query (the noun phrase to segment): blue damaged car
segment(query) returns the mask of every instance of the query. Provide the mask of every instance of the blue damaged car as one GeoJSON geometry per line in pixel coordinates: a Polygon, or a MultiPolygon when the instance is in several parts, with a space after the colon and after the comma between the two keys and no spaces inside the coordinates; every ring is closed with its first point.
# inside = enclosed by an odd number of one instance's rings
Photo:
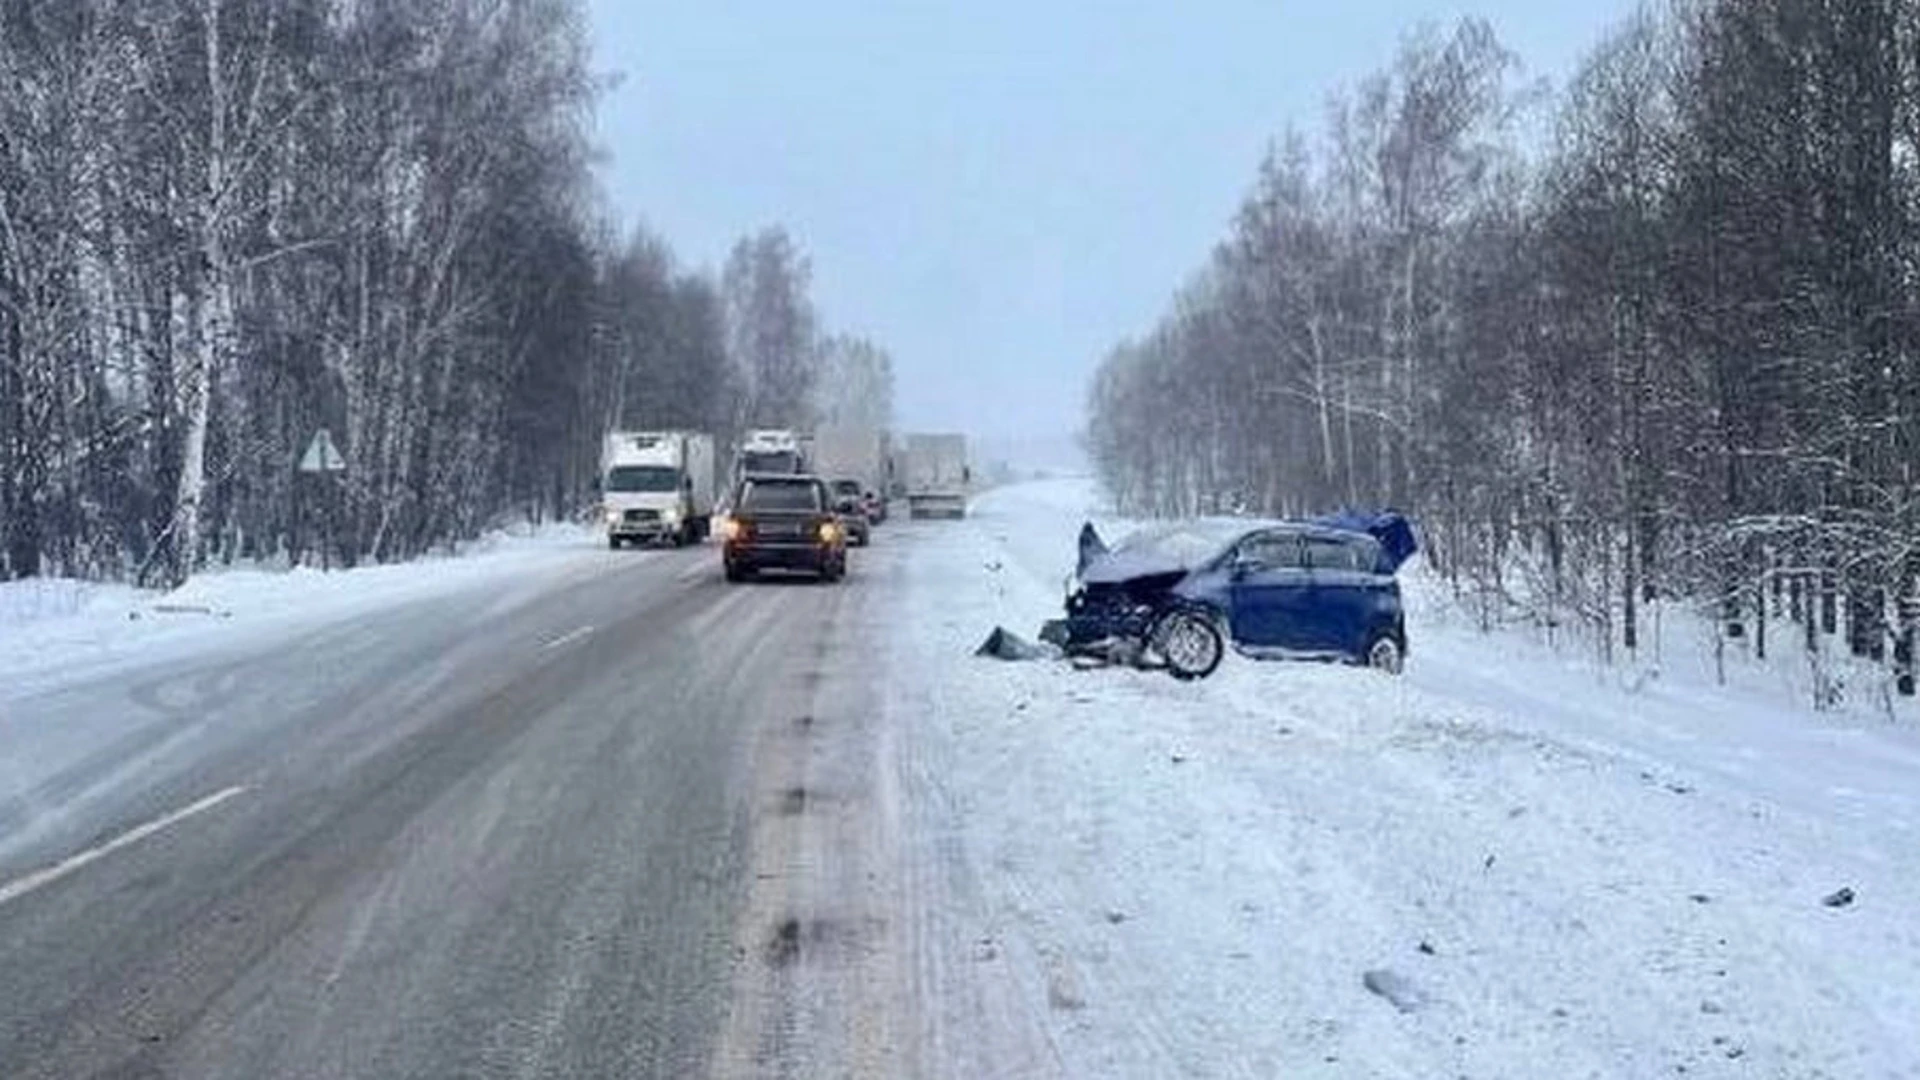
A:
{"type": "Polygon", "coordinates": [[[1109,549],[1089,524],[1081,530],[1079,565],[1066,601],[1067,618],[1049,623],[1040,636],[1073,657],[1165,669],[1179,679],[1203,678],[1218,668],[1228,643],[1250,657],[1340,660],[1398,674],[1409,649],[1396,571],[1418,548],[1411,526],[1400,514],[1348,514],[1308,521],[1203,520],[1142,531],[1109,549]]]}

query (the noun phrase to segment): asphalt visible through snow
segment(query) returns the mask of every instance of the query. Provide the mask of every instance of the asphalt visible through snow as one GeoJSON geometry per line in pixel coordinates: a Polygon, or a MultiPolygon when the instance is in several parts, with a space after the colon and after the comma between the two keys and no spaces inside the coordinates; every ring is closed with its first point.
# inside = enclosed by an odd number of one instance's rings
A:
{"type": "Polygon", "coordinates": [[[857,843],[885,836],[844,823],[867,809],[859,757],[843,768],[830,799],[809,792],[810,761],[859,750],[881,659],[868,618],[887,564],[902,557],[883,527],[844,583],[723,584],[715,551],[576,552],[539,588],[468,590],[95,681],[0,698],[17,730],[122,719],[114,737],[71,755],[1,807],[0,905],[0,1074],[9,1077],[221,1077],[682,1076],[790,1069],[776,987],[822,919],[787,912],[784,897],[827,893],[766,886],[786,874],[758,844],[778,839],[858,867],[857,843]]]}

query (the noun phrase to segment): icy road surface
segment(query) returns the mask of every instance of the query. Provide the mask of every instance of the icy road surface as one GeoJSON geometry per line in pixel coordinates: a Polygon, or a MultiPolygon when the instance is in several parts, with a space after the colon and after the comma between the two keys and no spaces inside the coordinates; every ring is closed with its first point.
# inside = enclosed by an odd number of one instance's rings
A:
{"type": "Polygon", "coordinates": [[[752,1077],[1920,1077],[1920,742],[1904,722],[1812,716],[1756,678],[1719,692],[1676,661],[1653,683],[1600,674],[1515,638],[1481,638],[1416,603],[1409,675],[1230,660],[1209,682],[975,660],[968,654],[996,621],[1026,633],[1056,610],[1088,490],[1062,482],[989,493],[966,522],[883,525],[843,586],[722,584],[713,550],[614,554],[576,536],[456,565],[203,587],[201,624],[167,630],[117,611],[0,630],[0,1076],[11,1077],[733,1076],[752,1077]]]}

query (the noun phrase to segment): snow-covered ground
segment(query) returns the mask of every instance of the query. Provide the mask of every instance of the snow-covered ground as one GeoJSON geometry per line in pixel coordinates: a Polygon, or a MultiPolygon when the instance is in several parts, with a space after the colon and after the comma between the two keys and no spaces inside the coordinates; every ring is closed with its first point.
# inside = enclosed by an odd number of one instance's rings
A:
{"type": "MultiPolygon", "coordinates": [[[[1577,646],[1557,652],[1516,630],[1480,635],[1415,568],[1407,580],[1412,658],[1403,679],[1352,668],[1228,660],[1213,679],[1186,685],[1154,673],[972,659],[972,650],[996,623],[1026,634],[1057,613],[1082,518],[1119,532],[1084,481],[1047,481],[989,492],[966,521],[889,524],[852,577],[883,664],[876,824],[825,835],[901,844],[905,881],[887,884],[883,851],[866,863],[898,908],[875,915],[902,929],[909,978],[898,991],[921,1042],[901,1056],[941,1075],[1424,1077],[1920,1077],[1920,723],[1911,704],[1813,713],[1790,657],[1767,667],[1735,656],[1730,687],[1717,687],[1702,635],[1671,614],[1657,667],[1600,668],[1577,646]]],[[[56,725],[7,707],[53,688],[115,678],[121,667],[282,641],[294,649],[317,624],[380,620],[414,599],[493,612],[647,554],[605,552],[589,530],[559,529],[496,540],[465,557],[337,573],[238,571],[207,576],[168,596],[54,581],[0,586],[0,799],[123,733],[127,717],[72,713],[56,725]]],[[[716,604],[800,603],[805,591],[721,591],[716,604]]]]}
{"type": "Polygon", "coordinates": [[[1154,673],[961,660],[996,622],[1027,634],[1057,611],[1081,518],[1100,518],[1091,485],[1068,481],[1015,486],[985,495],[964,524],[918,526],[892,668],[926,675],[892,680],[888,712],[899,719],[906,785],[933,835],[924,837],[975,915],[975,962],[1004,965],[1046,1028],[1059,1071],[1071,1076],[1920,1077],[1920,746],[1910,710],[1894,720],[1808,711],[1787,682],[1749,671],[1723,690],[1682,634],[1669,632],[1660,678],[1626,677],[1508,632],[1486,637],[1456,619],[1417,573],[1408,585],[1413,659],[1401,680],[1350,667],[1228,661],[1214,679],[1185,685],[1154,673]]]}
{"type": "Polygon", "coordinates": [[[249,566],[212,570],[171,591],[161,592],[114,584],[50,578],[0,582],[0,683],[17,690],[100,677],[119,664],[160,660],[168,655],[259,638],[458,589],[496,583],[503,587],[525,582],[531,572],[553,568],[556,550],[590,551],[602,543],[598,533],[577,524],[554,524],[495,532],[463,547],[457,555],[325,573],[312,569],[267,569],[249,566]]]}

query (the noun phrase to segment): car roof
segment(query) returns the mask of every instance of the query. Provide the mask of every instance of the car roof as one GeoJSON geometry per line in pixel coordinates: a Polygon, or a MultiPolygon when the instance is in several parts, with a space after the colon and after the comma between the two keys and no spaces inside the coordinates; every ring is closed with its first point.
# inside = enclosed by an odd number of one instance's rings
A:
{"type": "Polygon", "coordinates": [[[818,484],[823,482],[819,476],[812,474],[750,472],[742,476],[741,483],[795,483],[818,484]]]}
{"type": "Polygon", "coordinates": [[[1215,551],[1222,550],[1255,533],[1274,532],[1369,540],[1375,539],[1364,532],[1313,522],[1279,519],[1227,517],[1205,517],[1150,524],[1127,534],[1113,546],[1115,551],[1166,546],[1168,541],[1190,547],[1212,545],[1215,551]]]}
{"type": "Polygon", "coordinates": [[[1314,522],[1276,521],[1262,524],[1248,530],[1243,535],[1255,532],[1287,532],[1305,536],[1314,536],[1347,540],[1360,540],[1377,544],[1377,539],[1362,531],[1314,522]]]}

